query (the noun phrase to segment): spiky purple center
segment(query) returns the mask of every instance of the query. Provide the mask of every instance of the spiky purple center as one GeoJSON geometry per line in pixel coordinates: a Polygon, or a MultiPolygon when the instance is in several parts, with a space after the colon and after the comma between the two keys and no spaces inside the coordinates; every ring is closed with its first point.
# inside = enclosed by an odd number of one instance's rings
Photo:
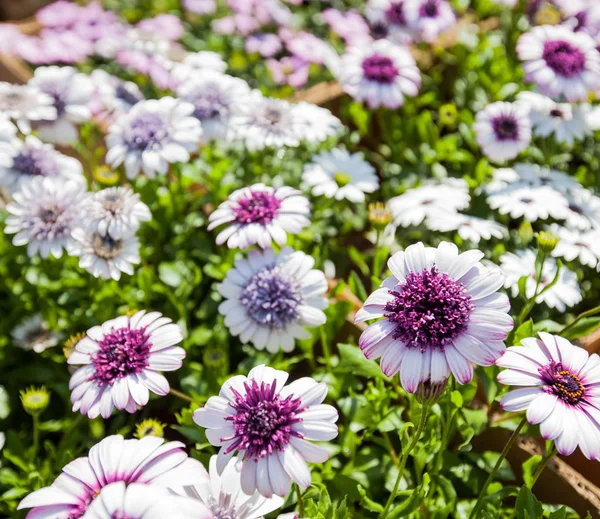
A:
{"type": "Polygon", "coordinates": [[[398,2],[392,2],[388,8],[385,12],[386,19],[393,25],[405,25],[406,23],[403,6],[403,2],[402,1],[398,2]]]}
{"type": "Polygon", "coordinates": [[[518,140],[519,136],[519,128],[518,123],[515,117],[511,115],[500,115],[492,119],[492,128],[498,140],[503,141],[511,140],[514,141],[518,140]]]}
{"type": "Polygon", "coordinates": [[[579,48],[565,41],[560,40],[556,41],[549,41],[545,43],[542,57],[550,68],[557,74],[561,76],[570,78],[579,75],[584,70],[585,64],[585,55],[579,48]]]}
{"type": "Polygon", "coordinates": [[[238,223],[246,224],[257,223],[261,225],[268,225],[277,215],[282,202],[273,194],[261,191],[251,191],[248,195],[242,198],[237,201],[237,206],[233,208],[233,212],[238,223]]]}
{"type": "Polygon", "coordinates": [[[434,18],[438,16],[439,12],[439,8],[440,0],[428,0],[420,6],[419,13],[421,17],[434,18]]]}
{"type": "Polygon", "coordinates": [[[301,406],[301,400],[290,395],[283,399],[276,391],[276,382],[269,383],[261,382],[260,386],[255,380],[244,384],[247,393],[243,395],[233,389],[236,398],[234,404],[230,404],[235,409],[236,414],[225,419],[233,422],[235,433],[232,438],[224,438],[224,440],[235,440],[227,449],[227,453],[236,450],[245,451],[248,458],[255,460],[262,458],[284,449],[292,436],[301,437],[292,430],[292,425],[302,420],[296,416],[304,410],[301,406]]]}
{"type": "Polygon", "coordinates": [[[566,403],[572,405],[576,405],[585,397],[585,388],[579,377],[564,367],[562,363],[557,363],[552,360],[550,364],[539,369],[539,373],[543,380],[544,384],[543,389],[548,393],[555,395],[566,403]]]}
{"type": "Polygon", "coordinates": [[[128,327],[123,327],[106,334],[99,343],[99,349],[92,357],[95,370],[94,379],[102,385],[112,385],[118,380],[128,375],[141,372],[147,366],[151,348],[150,335],[146,333],[146,329],[132,329],[128,327]]]}
{"type": "Polygon", "coordinates": [[[25,224],[34,238],[40,241],[50,241],[56,239],[60,239],[70,235],[71,229],[72,214],[67,209],[64,203],[49,201],[40,205],[36,214],[26,220],[25,224]]]}
{"type": "Polygon", "coordinates": [[[418,272],[410,272],[403,282],[389,292],[395,298],[386,304],[384,310],[387,319],[397,325],[392,336],[410,347],[416,347],[423,351],[429,347],[442,348],[465,330],[473,309],[473,305],[464,285],[454,280],[444,273],[440,273],[435,267],[418,272]]]}
{"type": "Polygon", "coordinates": [[[299,316],[298,307],[303,301],[302,293],[299,285],[291,278],[283,273],[280,266],[265,267],[251,278],[242,292],[239,301],[245,308],[250,318],[258,324],[272,328],[285,328],[288,324],[297,320],[299,316]]]}
{"type": "Polygon", "coordinates": [[[227,103],[223,100],[223,96],[216,86],[200,92],[198,92],[187,97],[186,100],[193,104],[195,109],[192,115],[201,121],[211,120],[219,118],[227,114],[227,103]]]}
{"type": "Polygon", "coordinates": [[[159,148],[163,142],[169,135],[168,128],[165,119],[162,114],[149,112],[143,112],[136,117],[125,131],[123,137],[128,148],[135,150],[144,150],[148,149],[159,148]]]}
{"type": "Polygon", "coordinates": [[[392,59],[377,53],[365,58],[362,62],[362,67],[365,78],[369,80],[384,84],[390,84],[394,82],[399,73],[399,72],[392,59]]]}
{"type": "Polygon", "coordinates": [[[39,148],[26,148],[13,159],[13,164],[12,169],[25,176],[37,176],[52,177],[58,175],[58,165],[51,155],[46,150],[39,148]]]}

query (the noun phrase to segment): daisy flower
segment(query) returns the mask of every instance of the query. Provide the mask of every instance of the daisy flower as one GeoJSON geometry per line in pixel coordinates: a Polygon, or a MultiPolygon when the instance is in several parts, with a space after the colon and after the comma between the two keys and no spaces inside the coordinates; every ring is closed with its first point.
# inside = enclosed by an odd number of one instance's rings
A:
{"type": "Polygon", "coordinates": [[[89,199],[86,205],[85,222],[84,227],[91,232],[96,232],[101,236],[109,236],[116,240],[133,235],[139,228],[142,222],[150,221],[152,217],[148,206],[141,201],[139,194],[134,193],[131,188],[123,186],[107,188],[94,193],[89,199]]]}
{"type": "Polygon", "coordinates": [[[277,188],[267,186],[262,183],[234,191],[209,217],[208,231],[224,224],[229,224],[217,237],[216,242],[218,246],[226,242],[229,248],[235,248],[246,249],[253,245],[257,244],[264,249],[270,246],[273,240],[279,245],[284,245],[287,240],[287,233],[297,234],[311,222],[307,217],[310,213],[309,203],[299,190],[284,186],[277,188]]]}
{"type": "Polygon", "coordinates": [[[347,93],[356,100],[367,103],[370,108],[376,108],[382,106],[392,109],[398,108],[404,104],[406,96],[417,96],[421,83],[421,75],[413,58],[408,49],[385,39],[371,42],[364,42],[350,47],[342,57],[338,79],[347,93]]]}
{"type": "Polygon", "coordinates": [[[525,186],[521,186],[516,185],[488,196],[487,201],[490,207],[497,210],[502,214],[508,214],[511,218],[515,219],[523,217],[528,221],[533,222],[539,219],[547,219],[550,217],[558,219],[565,218],[568,208],[568,202],[566,197],[559,192],[548,186],[539,186],[535,187],[525,186]]]}
{"type": "Polygon", "coordinates": [[[329,458],[329,452],[321,447],[308,442],[333,440],[338,434],[336,423],[338,414],[335,408],[323,403],[328,391],[326,383],[319,383],[308,377],[299,379],[285,386],[289,373],[261,365],[252,369],[247,377],[240,375],[231,378],[222,386],[219,396],[210,397],[205,407],[195,410],[193,418],[197,425],[207,428],[206,435],[211,444],[220,448],[216,462],[216,470],[222,477],[229,461],[237,451],[241,465],[241,490],[250,496],[257,491],[268,499],[274,495],[284,497],[289,493],[292,480],[305,490],[312,482],[310,470],[306,462],[323,463],[329,458]]]}
{"type": "Polygon", "coordinates": [[[489,240],[493,237],[499,239],[505,238],[508,230],[502,225],[494,221],[457,213],[439,211],[428,216],[425,224],[431,230],[442,232],[456,231],[463,240],[468,240],[476,244],[482,240],[489,240]]]}
{"type": "Polygon", "coordinates": [[[19,190],[23,184],[37,177],[50,177],[60,179],[64,181],[71,180],[85,185],[86,181],[81,163],[77,159],[62,154],[54,149],[51,145],[43,143],[32,135],[28,135],[24,141],[17,140],[10,146],[0,148],[0,186],[6,187],[12,192],[19,190]],[[3,164],[10,164],[4,168],[3,164]]]}
{"type": "Polygon", "coordinates": [[[596,267],[600,259],[600,231],[596,230],[595,231],[581,232],[575,229],[563,227],[553,223],[548,229],[560,239],[552,253],[553,257],[561,257],[568,261],[579,260],[581,264],[586,265],[592,268],[596,267]]]}
{"type": "Polygon", "coordinates": [[[534,27],[520,37],[517,46],[517,52],[520,59],[525,62],[523,67],[526,75],[526,80],[534,82],[542,92],[554,98],[564,97],[568,102],[588,100],[589,91],[594,91],[600,89],[600,53],[596,48],[597,44],[588,34],[581,32],[576,33],[564,26],[543,25],[534,27]]]}
{"type": "MultiPolygon", "coordinates": [[[[518,282],[523,276],[527,277],[525,288],[525,295],[529,300],[534,296],[536,288],[536,254],[531,248],[514,253],[508,252],[500,257],[500,267],[505,276],[505,288],[511,291],[512,297],[517,297],[519,293],[518,282]]],[[[580,302],[582,297],[576,274],[562,266],[557,283],[536,298],[536,304],[544,303],[548,306],[562,312],[580,302]]],[[[547,258],[543,266],[541,279],[538,288],[538,292],[542,290],[552,282],[556,276],[558,267],[554,258],[547,258]]]]}
{"type": "Polygon", "coordinates": [[[301,139],[308,143],[320,143],[326,141],[327,139],[340,133],[344,128],[340,120],[332,114],[329,110],[308,102],[300,102],[293,105],[294,117],[298,133],[301,139]]]}
{"type": "Polygon", "coordinates": [[[170,162],[188,162],[191,152],[195,151],[198,146],[202,132],[201,126],[198,120],[192,116],[194,109],[193,105],[167,96],[157,100],[150,100],[139,102],[127,113],[119,117],[110,127],[106,140],[108,148],[106,160],[109,165],[116,167],[124,163],[126,174],[129,179],[135,178],[141,170],[152,179],[157,173],[166,174],[170,162]]]}
{"type": "Polygon", "coordinates": [[[561,193],[566,194],[574,189],[579,189],[582,187],[575,178],[567,173],[560,171],[543,167],[536,164],[530,164],[520,163],[514,165],[514,172],[517,174],[510,180],[507,176],[508,183],[523,183],[532,187],[547,186],[561,193]]]}
{"type": "Polygon", "coordinates": [[[7,210],[10,214],[6,219],[5,234],[15,234],[12,241],[15,246],[27,245],[27,253],[30,258],[39,253],[42,258],[47,258],[51,254],[57,258],[61,257],[64,249],[72,243],[71,231],[79,224],[82,203],[87,197],[81,182],[65,181],[59,178],[37,177],[24,184],[21,189],[13,194],[13,201],[7,205],[7,210]]]}
{"type": "Polygon", "coordinates": [[[89,456],[79,458],[67,464],[53,483],[30,494],[22,500],[18,506],[19,510],[32,508],[26,518],[33,519],[44,517],[62,519],[79,519],[83,516],[102,489],[112,483],[121,481],[128,485],[137,483],[147,485],[159,494],[163,489],[191,485],[202,484],[207,478],[206,471],[200,462],[187,456],[184,450],[185,445],[180,442],[166,442],[161,438],[149,436],[139,440],[135,439],[126,440],[120,435],[113,435],[104,439],[90,449],[89,456]]]}
{"type": "Polygon", "coordinates": [[[436,248],[427,248],[421,243],[411,245],[403,252],[396,252],[387,263],[392,273],[367,300],[356,315],[355,323],[383,317],[384,319],[370,325],[361,335],[358,345],[369,360],[381,357],[381,369],[388,378],[399,372],[402,385],[407,392],[414,393],[421,382],[442,383],[452,372],[460,384],[468,383],[473,377],[473,364],[490,366],[505,350],[504,340],[514,324],[508,313],[510,308],[507,296],[497,292],[504,282],[503,274],[496,268],[486,268],[479,261],[484,255],[481,251],[472,250],[459,254],[458,248],[453,243],[443,242],[436,248]]]}
{"type": "Polygon", "coordinates": [[[13,341],[16,345],[25,350],[32,350],[36,353],[41,353],[47,349],[57,346],[62,338],[61,334],[50,329],[48,325],[38,313],[24,319],[12,330],[11,335],[13,341]]]}
{"type": "Polygon", "coordinates": [[[184,340],[180,328],[158,312],[139,311],[132,317],[122,316],[106,322],[101,326],[95,326],[88,330],[85,338],[81,339],[68,359],[69,365],[84,365],[73,373],[69,384],[73,409],[94,418],[100,415],[104,418],[110,417],[113,408],[124,409],[131,413],[135,412],[138,406],[145,406],[149,399],[149,390],[161,396],[168,394],[170,389],[168,381],[159,371],[174,371],[181,367],[185,352],[183,348],[174,346],[184,340]]]}
{"type": "Polygon", "coordinates": [[[327,282],[323,273],[313,269],[314,259],[300,251],[294,251],[289,247],[284,247],[278,255],[270,247],[262,251],[254,250],[249,253],[247,259],[237,259],[233,268],[229,270],[224,281],[216,287],[225,300],[219,307],[219,312],[225,316],[225,324],[234,336],[239,336],[243,343],[251,342],[259,351],[265,348],[273,354],[280,349],[287,352],[293,351],[296,339],[307,339],[312,335],[303,327],[315,327],[326,323],[326,317],[323,311],[327,306],[327,300],[323,295],[327,290],[327,282]]]}
{"type": "Polygon", "coordinates": [[[95,88],[94,98],[90,104],[93,114],[103,120],[113,122],[115,118],[127,112],[136,104],[144,99],[144,95],[136,84],[130,81],[125,81],[100,69],[95,69],[90,76],[95,88]]]}
{"type": "MultiPolygon", "coordinates": [[[[0,151],[4,149],[10,149],[11,144],[13,146],[17,144],[19,140],[17,136],[17,127],[4,115],[0,115],[0,151]]],[[[0,155],[0,166],[6,166],[11,161],[7,161],[5,155],[0,155]]]]}
{"type": "Polygon", "coordinates": [[[488,105],[484,110],[477,113],[473,128],[476,134],[476,139],[486,157],[496,162],[504,162],[516,157],[527,148],[531,141],[531,124],[528,109],[518,103],[496,102],[488,105]]]}
{"type": "Polygon", "coordinates": [[[456,21],[456,17],[449,3],[445,0],[406,0],[404,10],[407,25],[411,32],[418,41],[424,41],[430,43],[437,39],[439,35],[446,31],[455,25],[456,21]]]}
{"type": "Polygon", "coordinates": [[[574,345],[562,337],[540,332],[539,339],[529,338],[521,340],[523,345],[508,348],[507,352],[497,361],[497,365],[507,369],[498,374],[498,381],[502,384],[519,387],[503,396],[500,404],[504,410],[511,412],[525,411],[528,422],[532,424],[539,424],[542,436],[547,440],[553,440],[560,455],[571,455],[578,446],[587,459],[596,460],[600,458],[600,399],[596,388],[600,380],[600,357],[574,345]]]}
{"type": "Polygon", "coordinates": [[[178,84],[196,78],[205,73],[213,71],[223,73],[227,70],[227,64],[223,59],[219,53],[208,51],[200,51],[198,52],[188,53],[183,57],[182,61],[175,61],[170,63],[170,72],[178,84]]]}
{"type": "Polygon", "coordinates": [[[209,508],[216,517],[242,519],[261,519],[265,515],[281,507],[284,503],[284,499],[276,495],[266,498],[257,491],[249,495],[242,490],[241,481],[242,464],[238,457],[234,456],[228,462],[220,475],[217,469],[217,456],[211,456],[209,464],[209,478],[203,484],[184,488],[185,494],[200,501],[209,508]]]}
{"type": "Polygon", "coordinates": [[[386,32],[387,37],[397,43],[402,44],[409,44],[412,40],[412,35],[407,25],[405,6],[406,0],[369,0],[365,10],[367,18],[372,28],[378,26],[384,27],[386,32]]]}
{"type": "Polygon", "coordinates": [[[57,116],[57,110],[54,106],[53,98],[32,85],[17,85],[4,82],[0,82],[0,111],[4,116],[14,120],[21,131],[25,134],[31,133],[31,122],[54,120],[57,116]]]}
{"type": "Polygon", "coordinates": [[[311,189],[314,196],[324,195],[328,198],[334,198],[338,200],[347,199],[353,202],[365,202],[365,193],[371,193],[379,189],[379,182],[374,168],[357,153],[351,154],[347,151],[342,149],[333,149],[329,152],[325,151],[312,157],[312,163],[305,166],[302,178],[303,182],[311,189]]]}
{"type": "Polygon", "coordinates": [[[571,190],[566,196],[568,203],[568,210],[565,216],[566,226],[570,228],[575,228],[581,230],[586,230],[600,227],[600,198],[594,195],[588,190],[579,186],[579,188],[571,190]]]}

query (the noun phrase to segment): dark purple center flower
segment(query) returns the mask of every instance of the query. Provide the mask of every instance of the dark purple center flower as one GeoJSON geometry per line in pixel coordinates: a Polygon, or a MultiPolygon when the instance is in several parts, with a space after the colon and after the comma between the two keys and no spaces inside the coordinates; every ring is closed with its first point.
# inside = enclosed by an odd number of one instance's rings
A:
{"type": "Polygon", "coordinates": [[[584,70],[585,64],[585,55],[579,48],[565,41],[559,40],[557,41],[549,41],[545,43],[542,57],[550,68],[558,75],[570,78],[579,75],[584,70]]]}
{"type": "Polygon", "coordinates": [[[232,209],[238,223],[246,224],[257,223],[261,225],[268,225],[277,215],[282,202],[273,194],[261,191],[251,191],[248,196],[237,201],[237,207],[232,209]]]}
{"type": "Polygon", "coordinates": [[[48,95],[53,99],[53,104],[56,110],[57,114],[57,119],[64,115],[67,104],[66,100],[67,92],[62,89],[59,85],[48,84],[42,86],[41,90],[48,95]]]}
{"type": "Polygon", "coordinates": [[[392,2],[388,8],[385,12],[386,19],[393,25],[405,25],[406,23],[403,6],[403,2],[402,1],[398,2],[392,2]]]}
{"type": "Polygon", "coordinates": [[[387,24],[383,21],[378,21],[370,24],[370,29],[372,37],[377,40],[386,38],[389,33],[389,29],[387,24]]]}
{"type": "Polygon", "coordinates": [[[301,436],[291,430],[293,424],[302,421],[296,416],[304,410],[301,406],[301,400],[290,395],[284,399],[277,393],[275,380],[270,384],[263,382],[259,384],[254,380],[244,383],[246,394],[242,395],[233,389],[236,399],[235,404],[231,404],[237,413],[227,419],[233,422],[235,433],[233,437],[223,439],[235,441],[227,448],[226,453],[238,449],[245,452],[249,459],[257,460],[278,451],[282,451],[289,442],[291,436],[301,436]]]}
{"type": "Polygon", "coordinates": [[[25,176],[36,176],[53,177],[58,174],[58,165],[51,155],[46,150],[39,148],[25,148],[20,154],[13,158],[13,165],[12,169],[25,176]]]}
{"type": "Polygon", "coordinates": [[[138,115],[131,123],[124,133],[124,140],[127,146],[131,149],[143,151],[147,149],[158,148],[168,135],[168,128],[164,118],[160,113],[144,112],[138,115]]]}
{"type": "Polygon", "coordinates": [[[40,207],[36,215],[27,222],[32,235],[38,240],[43,241],[63,238],[71,234],[70,226],[71,220],[71,215],[64,205],[56,203],[50,202],[40,207]]]}
{"type": "Polygon", "coordinates": [[[492,119],[492,128],[498,140],[503,141],[509,140],[516,141],[519,137],[519,128],[518,123],[515,117],[511,115],[500,115],[492,119]]]}
{"type": "Polygon", "coordinates": [[[227,105],[224,101],[220,92],[216,89],[210,90],[196,93],[187,97],[186,100],[193,104],[195,108],[193,115],[195,117],[201,121],[216,119],[221,117],[227,113],[227,105]]]}
{"type": "Polygon", "coordinates": [[[544,384],[544,391],[555,395],[566,403],[572,405],[576,405],[585,397],[585,388],[578,376],[566,369],[562,364],[553,361],[548,365],[539,369],[539,373],[542,377],[544,384]]]}
{"type": "Polygon", "coordinates": [[[412,272],[407,275],[403,283],[398,285],[390,293],[395,298],[386,304],[384,309],[387,319],[397,325],[392,337],[403,342],[409,347],[417,347],[423,351],[430,346],[442,348],[465,330],[473,308],[470,297],[467,293],[464,285],[433,267],[419,272],[412,272]]]}
{"type": "Polygon", "coordinates": [[[239,301],[245,308],[250,318],[261,325],[273,328],[285,328],[289,323],[298,320],[298,306],[302,303],[303,299],[300,287],[291,279],[283,274],[279,266],[263,268],[251,278],[241,294],[239,301]]]}
{"type": "Polygon", "coordinates": [[[439,12],[439,8],[440,0],[428,0],[420,6],[419,13],[421,17],[434,18],[438,16],[439,12]]]}
{"type": "Polygon", "coordinates": [[[99,350],[93,356],[93,362],[95,370],[95,380],[102,384],[112,385],[115,381],[128,375],[141,372],[147,366],[151,345],[150,336],[145,332],[145,328],[141,329],[119,328],[104,336],[99,345],[99,350]]]}
{"type": "Polygon", "coordinates": [[[362,65],[364,76],[369,80],[385,84],[390,84],[394,82],[399,73],[392,59],[377,53],[376,53],[363,60],[362,65]]]}
{"type": "Polygon", "coordinates": [[[586,10],[578,12],[575,16],[575,18],[577,22],[577,25],[573,28],[574,32],[582,31],[583,30],[587,27],[588,23],[588,14],[586,10]]]}
{"type": "Polygon", "coordinates": [[[564,116],[564,115],[563,111],[557,108],[553,108],[549,113],[550,116],[554,118],[558,118],[562,119],[564,116]]]}

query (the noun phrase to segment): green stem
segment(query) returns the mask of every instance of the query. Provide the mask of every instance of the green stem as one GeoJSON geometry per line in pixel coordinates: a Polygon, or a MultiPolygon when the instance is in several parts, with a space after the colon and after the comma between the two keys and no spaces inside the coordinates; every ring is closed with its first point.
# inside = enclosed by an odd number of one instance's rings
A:
{"type": "Polygon", "coordinates": [[[413,436],[411,441],[407,448],[403,450],[396,480],[393,490],[387,502],[384,510],[380,518],[381,519],[385,519],[388,515],[391,509],[391,507],[397,495],[399,487],[408,458],[410,454],[416,445],[424,429],[427,418],[428,405],[424,405],[422,408],[422,412],[417,429],[413,436]]]}
{"type": "Polygon", "coordinates": [[[202,405],[202,403],[183,393],[179,391],[172,388],[169,391],[170,394],[190,403],[193,403],[198,405],[202,405]]]}
{"type": "Polygon", "coordinates": [[[583,319],[594,315],[600,312],[600,306],[596,306],[596,307],[581,313],[574,320],[559,331],[558,335],[562,335],[573,327],[579,322],[583,319]]]}
{"type": "Polygon", "coordinates": [[[299,516],[300,518],[304,518],[305,513],[303,500],[301,491],[299,487],[296,483],[294,483],[294,487],[297,495],[298,506],[299,516]]]}
{"type": "Polygon", "coordinates": [[[538,291],[542,276],[543,272],[544,262],[545,264],[546,257],[543,253],[539,253],[542,254],[540,263],[539,270],[536,274],[536,283],[533,297],[528,301],[519,315],[517,322],[513,329],[517,329],[519,325],[523,323],[530,312],[534,306],[536,302],[537,297],[539,296],[538,291]]]}
{"type": "Polygon", "coordinates": [[[32,458],[33,462],[36,458],[39,447],[39,417],[36,413],[32,416],[33,420],[33,439],[32,458]]]}
{"type": "Polygon", "coordinates": [[[485,498],[487,489],[494,478],[506,456],[516,441],[521,430],[527,422],[526,416],[524,417],[510,437],[490,474],[481,490],[477,501],[469,516],[469,519],[476,518],[478,513],[482,507],[484,498],[485,498]]]}
{"type": "Polygon", "coordinates": [[[529,488],[533,488],[538,479],[545,468],[551,459],[552,459],[556,456],[557,452],[556,448],[553,444],[552,448],[540,462],[535,471],[532,477],[532,480],[529,488]]]}

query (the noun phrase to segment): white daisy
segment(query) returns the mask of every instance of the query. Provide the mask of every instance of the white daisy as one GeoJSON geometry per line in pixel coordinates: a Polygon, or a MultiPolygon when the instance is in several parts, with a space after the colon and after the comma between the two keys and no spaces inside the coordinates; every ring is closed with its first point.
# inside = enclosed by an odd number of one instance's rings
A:
{"type": "Polygon", "coordinates": [[[332,114],[329,110],[308,102],[300,102],[293,105],[294,114],[298,132],[302,140],[308,143],[320,143],[325,141],[329,138],[337,135],[342,131],[344,127],[339,119],[332,114]]]}
{"type": "Polygon", "coordinates": [[[487,200],[490,207],[497,210],[502,214],[508,214],[511,218],[515,219],[523,217],[528,221],[533,222],[539,219],[547,219],[550,217],[557,219],[562,219],[566,217],[568,210],[568,202],[566,197],[559,192],[548,186],[539,186],[533,187],[516,184],[488,196],[487,200]]]}
{"type": "Polygon", "coordinates": [[[566,194],[574,189],[579,189],[582,187],[575,178],[567,173],[533,164],[518,163],[514,165],[514,169],[516,176],[510,183],[524,183],[532,187],[547,186],[561,193],[566,194]]]}
{"type": "Polygon", "coordinates": [[[48,325],[38,313],[22,320],[18,325],[14,327],[11,333],[11,337],[16,345],[25,350],[32,350],[36,353],[40,353],[49,348],[56,347],[60,342],[63,335],[50,329],[48,325]]]}
{"type": "Polygon", "coordinates": [[[552,253],[553,257],[559,257],[563,258],[567,261],[571,261],[578,259],[582,264],[593,268],[596,267],[600,259],[600,231],[597,230],[593,231],[582,232],[572,229],[563,227],[553,223],[548,229],[560,239],[552,253]]]}
{"type": "MultiPolygon", "coordinates": [[[[3,113],[0,117],[0,150],[6,147],[14,146],[19,140],[17,136],[17,128],[3,113]]],[[[6,160],[0,157],[0,167],[7,164],[6,160]]]]}
{"type": "Polygon", "coordinates": [[[405,9],[406,22],[412,33],[418,41],[433,42],[441,34],[456,24],[456,17],[449,3],[445,0],[406,0],[405,9]]]}
{"type": "Polygon", "coordinates": [[[372,193],[379,188],[379,181],[374,168],[358,153],[351,154],[345,149],[333,149],[328,152],[324,151],[312,157],[312,163],[305,166],[302,176],[302,180],[312,191],[313,196],[323,195],[329,198],[334,198],[338,200],[347,199],[353,202],[365,202],[365,193],[372,193]]]}
{"type": "Polygon", "coordinates": [[[507,234],[507,229],[502,225],[492,220],[484,219],[455,212],[438,211],[429,215],[425,223],[428,228],[435,231],[443,232],[456,231],[463,240],[468,240],[476,244],[482,240],[489,240],[493,237],[500,239],[504,238],[507,234]]]}
{"type": "Polygon", "coordinates": [[[15,121],[20,130],[26,134],[31,132],[31,122],[36,122],[42,120],[54,120],[57,116],[57,111],[55,107],[53,98],[32,85],[17,85],[4,82],[0,82],[0,113],[9,118],[15,121]]]}
{"type": "Polygon", "coordinates": [[[224,281],[216,287],[225,300],[219,307],[219,312],[225,316],[225,324],[234,336],[239,336],[243,343],[251,342],[259,351],[265,349],[275,354],[280,348],[288,353],[294,349],[296,339],[307,339],[312,335],[303,327],[315,327],[326,323],[326,317],[323,311],[328,305],[327,299],[323,296],[327,289],[327,280],[321,271],[312,269],[315,263],[313,258],[300,251],[294,251],[289,247],[284,247],[278,255],[270,247],[262,251],[254,250],[249,253],[246,259],[241,258],[235,261],[234,268],[229,270],[224,281]]]}
{"type": "Polygon", "coordinates": [[[144,95],[136,84],[130,81],[125,81],[100,69],[94,69],[90,76],[96,90],[95,92],[94,115],[99,117],[103,120],[113,121],[117,117],[127,112],[136,104],[144,99],[144,95]]]}
{"type": "Polygon", "coordinates": [[[220,54],[210,51],[198,51],[200,52],[187,53],[182,61],[171,61],[170,66],[170,71],[175,80],[179,83],[202,77],[203,74],[208,73],[212,71],[217,72],[224,73],[227,68],[227,64],[223,59],[220,54]]]}
{"type": "Polygon", "coordinates": [[[582,230],[586,230],[600,227],[600,197],[594,195],[588,190],[580,186],[579,188],[571,190],[567,195],[568,206],[568,210],[565,217],[567,227],[582,230]]]}

